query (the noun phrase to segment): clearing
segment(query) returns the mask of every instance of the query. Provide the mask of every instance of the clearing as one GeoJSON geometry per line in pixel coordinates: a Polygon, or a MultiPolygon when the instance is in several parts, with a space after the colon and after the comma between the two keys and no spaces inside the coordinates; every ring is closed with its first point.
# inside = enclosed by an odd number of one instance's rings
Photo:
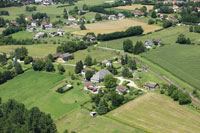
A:
{"type": "Polygon", "coordinates": [[[142,56],[154,63],[160,66],[174,75],[186,82],[192,86],[196,88],[199,88],[200,84],[200,69],[199,65],[200,61],[199,56],[200,58],[200,46],[188,45],[184,45],[178,44],[180,45],[171,45],[162,47],[155,50],[150,51],[142,54],[142,56]]]}
{"type": "Polygon", "coordinates": [[[200,128],[200,115],[194,112],[188,108],[184,106],[178,105],[178,103],[173,101],[169,97],[154,93],[148,93],[136,99],[116,109],[108,114],[108,117],[126,123],[130,125],[136,126],[151,132],[158,132],[162,131],[162,133],[177,132],[187,132],[194,133],[199,132],[200,128]]]}
{"type": "Polygon", "coordinates": [[[124,6],[114,7],[118,9],[129,10],[135,10],[137,7],[138,9],[144,6],[148,7],[147,8],[147,12],[148,11],[153,9],[153,6],[151,5],[145,5],[136,4],[128,6],[124,6]]]}
{"type": "MultiPolygon", "coordinates": [[[[91,24],[85,24],[87,30],[76,31],[72,32],[72,34],[83,35],[84,35],[89,32],[94,32],[96,35],[100,33],[101,34],[105,34],[120,31],[124,31],[128,28],[132,26],[142,26],[142,27],[144,30],[144,34],[150,32],[157,30],[162,28],[159,26],[153,25],[149,25],[146,23],[142,22],[138,20],[132,19],[119,19],[121,20],[104,21],[91,24]]],[[[73,25],[68,27],[79,28],[79,25],[73,25]]]]}
{"type": "Polygon", "coordinates": [[[56,91],[58,84],[62,83],[64,78],[65,77],[54,73],[40,72],[36,72],[32,70],[31,70],[21,75],[19,75],[15,78],[1,85],[0,86],[0,97],[5,101],[9,99],[14,99],[25,104],[28,108],[35,106],[39,107],[41,111],[43,111],[47,113],[50,113],[53,119],[55,120],[70,112],[79,107],[84,102],[88,100],[89,100],[89,95],[84,91],[79,88],[82,87],[75,84],[74,83],[74,88],[71,90],[63,94],[57,93],[56,91]]]}

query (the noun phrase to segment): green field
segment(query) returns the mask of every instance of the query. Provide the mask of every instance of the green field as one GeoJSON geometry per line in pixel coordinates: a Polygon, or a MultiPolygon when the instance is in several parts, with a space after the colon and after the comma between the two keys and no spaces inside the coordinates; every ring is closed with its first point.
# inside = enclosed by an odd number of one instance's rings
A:
{"type": "Polygon", "coordinates": [[[108,117],[133,126],[136,126],[150,132],[160,132],[164,133],[175,132],[185,132],[196,133],[200,131],[200,114],[195,112],[191,109],[187,107],[179,105],[171,99],[169,97],[154,93],[147,93],[147,94],[136,99],[135,100],[128,103],[111,112],[107,115],[108,117]]]}
{"type": "Polygon", "coordinates": [[[132,40],[134,45],[135,45],[137,41],[142,41],[143,43],[147,40],[151,40],[151,41],[156,38],[160,38],[163,42],[165,44],[175,44],[177,38],[179,34],[184,34],[185,36],[190,38],[191,42],[196,44],[200,44],[199,34],[197,33],[189,32],[188,27],[186,26],[175,26],[177,27],[172,27],[158,32],[154,32],[151,34],[146,35],[142,36],[126,37],[128,38],[118,39],[110,41],[101,42],[99,45],[99,46],[106,47],[114,49],[122,50],[123,48],[123,41],[127,39],[131,39],[132,40]]]}
{"type": "Polygon", "coordinates": [[[195,87],[195,88],[199,88],[200,84],[200,69],[199,65],[200,61],[199,56],[200,58],[200,46],[188,45],[171,45],[169,46],[161,47],[161,48],[144,53],[142,56],[156,64],[160,66],[166,70],[170,72],[179,78],[183,80],[189,84],[195,87]]]}
{"type": "Polygon", "coordinates": [[[58,131],[62,133],[65,129],[68,129],[68,131],[74,131],[84,133],[95,133],[93,132],[100,133],[123,133],[142,133],[144,132],[140,130],[130,126],[120,123],[116,121],[103,116],[99,116],[94,118],[89,115],[90,112],[86,110],[82,109],[80,109],[73,112],[71,113],[64,118],[60,120],[56,121],[56,126],[57,124],[58,131]]]}
{"type": "Polygon", "coordinates": [[[61,76],[57,74],[51,73],[41,72],[37,72],[30,70],[32,71],[25,72],[24,74],[20,75],[13,79],[1,85],[0,86],[0,97],[2,97],[3,101],[5,101],[11,98],[23,103],[29,108],[35,106],[39,107],[41,111],[43,111],[47,113],[50,113],[52,117],[54,120],[59,118],[79,107],[82,103],[90,99],[88,95],[85,91],[81,90],[79,85],[78,87],[75,83],[73,89],[63,94],[58,93],[54,90],[56,90],[55,86],[62,82],[65,76],[61,76]]]}

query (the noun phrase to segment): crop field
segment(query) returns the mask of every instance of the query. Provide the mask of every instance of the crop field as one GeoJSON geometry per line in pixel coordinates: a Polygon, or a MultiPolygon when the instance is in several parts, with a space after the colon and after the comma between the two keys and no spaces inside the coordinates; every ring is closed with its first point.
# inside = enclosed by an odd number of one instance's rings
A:
{"type": "Polygon", "coordinates": [[[147,7],[147,11],[151,10],[152,8],[153,10],[153,6],[151,5],[142,5],[138,4],[134,4],[129,6],[124,6],[114,7],[117,9],[130,10],[135,10],[137,7],[138,9],[144,6],[145,6],[147,7]]]}
{"type": "Polygon", "coordinates": [[[89,96],[85,91],[81,90],[79,86],[75,85],[73,89],[63,94],[57,93],[53,87],[60,83],[64,78],[65,77],[57,74],[42,72],[35,72],[31,70],[32,71],[25,72],[24,74],[20,75],[13,79],[1,85],[0,86],[0,97],[5,101],[11,98],[23,103],[29,108],[35,106],[39,107],[41,111],[43,111],[47,113],[50,113],[53,118],[53,119],[57,119],[77,108],[84,102],[88,100],[89,100],[89,96]]]}
{"type": "Polygon", "coordinates": [[[86,110],[82,109],[79,109],[74,112],[71,113],[64,118],[60,120],[57,120],[56,123],[58,130],[61,133],[66,129],[69,131],[74,131],[84,133],[95,133],[93,132],[102,133],[106,132],[108,133],[112,133],[110,132],[117,133],[122,133],[120,132],[127,133],[131,133],[129,132],[136,133],[142,133],[144,132],[133,127],[120,123],[116,121],[103,116],[99,116],[94,118],[89,115],[90,112],[86,110]]]}
{"type": "MultiPolygon", "coordinates": [[[[85,25],[87,29],[88,30],[76,31],[72,32],[72,34],[83,35],[84,35],[89,32],[94,32],[96,35],[100,33],[103,34],[110,33],[118,31],[124,31],[128,28],[132,26],[142,26],[143,30],[144,28],[144,33],[152,32],[156,30],[161,29],[161,27],[159,26],[153,25],[149,25],[146,23],[139,21],[138,21],[134,19],[119,19],[121,20],[107,21],[99,22],[91,24],[87,24],[85,25]]],[[[76,28],[80,26],[71,26],[69,27],[72,27],[76,28]]]]}
{"type": "Polygon", "coordinates": [[[200,84],[200,59],[199,60],[200,54],[200,46],[188,45],[169,45],[171,46],[167,46],[154,50],[150,51],[146,53],[142,54],[142,56],[154,63],[160,66],[166,70],[173,74],[184,81],[196,88],[199,88],[200,84]]]}
{"type": "Polygon", "coordinates": [[[16,49],[16,48],[21,47],[22,47],[22,46],[27,48],[29,53],[28,54],[33,57],[39,56],[37,57],[42,57],[46,56],[51,53],[51,54],[56,53],[56,49],[58,45],[59,46],[60,45],[50,44],[39,44],[37,45],[8,45],[0,46],[0,53],[6,53],[8,54],[16,49]]]}
{"type": "Polygon", "coordinates": [[[136,36],[130,37],[119,39],[114,40],[110,41],[101,42],[99,45],[99,46],[106,47],[114,49],[122,50],[123,48],[123,41],[127,39],[128,39],[132,40],[134,45],[135,45],[137,41],[142,41],[143,43],[147,40],[151,40],[151,41],[156,38],[157,38],[161,39],[164,44],[176,44],[176,41],[179,34],[183,34],[187,37],[189,37],[192,43],[196,44],[200,44],[199,33],[189,32],[189,27],[187,26],[175,26],[177,27],[172,27],[167,29],[161,30],[163,31],[153,32],[152,34],[148,34],[143,36],[136,36]]]}
{"type": "Polygon", "coordinates": [[[200,128],[200,115],[196,113],[195,113],[190,109],[186,107],[179,105],[178,104],[178,103],[173,101],[173,100],[166,96],[154,93],[148,93],[128,103],[109,113],[108,116],[109,117],[128,124],[141,128],[150,132],[158,132],[162,131],[162,133],[177,132],[187,132],[194,133],[199,132],[200,128]]]}

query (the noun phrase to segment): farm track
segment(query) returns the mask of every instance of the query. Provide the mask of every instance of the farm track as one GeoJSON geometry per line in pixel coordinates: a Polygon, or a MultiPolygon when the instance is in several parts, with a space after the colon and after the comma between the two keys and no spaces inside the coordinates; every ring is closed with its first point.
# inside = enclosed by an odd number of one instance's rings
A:
{"type": "MultiPolygon", "coordinates": [[[[185,88],[176,83],[172,81],[168,78],[165,76],[164,76],[153,70],[148,66],[140,61],[139,59],[135,58],[136,62],[142,66],[156,75],[161,79],[163,80],[170,85],[174,85],[180,89],[184,91],[185,91],[185,88]]],[[[191,96],[192,102],[200,106],[200,101],[192,95],[191,91],[189,94],[191,96]]],[[[120,52],[124,52],[121,50],[117,50],[109,48],[99,47],[98,45],[98,47],[103,49],[112,50],[120,52]]]]}

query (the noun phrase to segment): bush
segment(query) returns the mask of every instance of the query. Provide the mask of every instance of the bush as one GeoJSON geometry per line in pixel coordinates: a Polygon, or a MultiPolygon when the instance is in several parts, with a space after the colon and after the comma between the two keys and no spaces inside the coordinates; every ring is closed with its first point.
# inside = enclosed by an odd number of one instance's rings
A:
{"type": "Polygon", "coordinates": [[[148,22],[149,25],[151,25],[155,23],[155,21],[151,19],[149,19],[148,22]]]}
{"type": "Polygon", "coordinates": [[[26,56],[24,60],[24,64],[30,64],[33,60],[34,59],[30,56],[26,56]]]}
{"type": "Polygon", "coordinates": [[[172,21],[166,20],[163,22],[163,27],[166,28],[173,26],[172,25],[172,21]]]}

